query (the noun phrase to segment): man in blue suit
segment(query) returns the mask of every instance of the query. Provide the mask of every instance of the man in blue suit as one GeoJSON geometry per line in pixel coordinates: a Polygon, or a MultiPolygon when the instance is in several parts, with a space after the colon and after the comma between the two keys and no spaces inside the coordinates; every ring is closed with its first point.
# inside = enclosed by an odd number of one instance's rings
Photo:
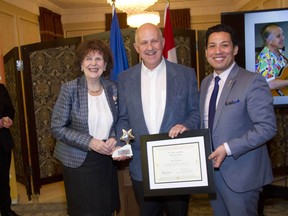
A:
{"type": "Polygon", "coordinates": [[[144,198],[143,192],[140,147],[140,136],[143,135],[163,133],[168,133],[172,139],[187,130],[199,129],[200,125],[199,104],[199,95],[196,77],[194,69],[190,68],[167,61],[162,57],[162,53],[165,41],[159,28],[153,24],[147,23],[137,28],[134,47],[141,57],[142,62],[119,74],[118,82],[119,102],[119,120],[117,126],[118,136],[122,134],[122,129],[128,130],[131,129],[135,139],[132,145],[133,156],[131,159],[129,169],[135,196],[140,208],[141,216],[156,216],[163,215],[164,210],[167,216],[186,216],[188,207],[189,195],[144,198]]]}
{"type": "Polygon", "coordinates": [[[206,77],[201,84],[200,95],[200,105],[201,127],[208,128],[208,124],[212,134],[212,149],[215,149],[209,157],[214,163],[215,170],[216,198],[211,200],[214,216],[257,216],[257,205],[260,192],[263,186],[270,183],[273,178],[269,156],[265,142],[272,138],[276,132],[276,123],[273,105],[273,99],[266,80],[259,74],[247,71],[237,65],[234,58],[238,51],[238,47],[233,30],[228,26],[220,24],[209,28],[206,34],[206,57],[209,64],[214,68],[214,72],[206,77]],[[210,106],[211,102],[210,99],[214,93],[214,87],[218,78],[220,78],[216,103],[216,110],[213,118],[210,106]]]}

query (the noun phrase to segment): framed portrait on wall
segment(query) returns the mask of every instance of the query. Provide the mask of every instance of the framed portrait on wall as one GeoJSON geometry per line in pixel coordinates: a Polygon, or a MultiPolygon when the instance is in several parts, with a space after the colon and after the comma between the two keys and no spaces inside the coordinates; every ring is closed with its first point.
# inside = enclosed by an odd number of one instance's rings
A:
{"type": "MultiPolygon", "coordinates": [[[[274,23],[280,26],[283,30],[284,37],[288,39],[288,24],[288,10],[281,10],[279,11],[265,11],[253,13],[249,13],[245,14],[245,35],[246,51],[245,55],[246,61],[246,68],[251,71],[255,71],[256,58],[261,51],[264,46],[263,41],[261,37],[261,32],[263,28],[268,24],[274,23]],[[254,35],[254,37],[250,36],[254,35]]],[[[274,97],[274,104],[277,105],[284,104],[288,104],[288,95],[283,93],[283,96],[273,93],[274,97]]],[[[288,56],[288,50],[284,50],[284,56],[288,56]]],[[[283,42],[288,45],[288,40],[283,42]]],[[[276,92],[275,90],[271,92],[276,92]]]]}
{"type": "MultiPolygon", "coordinates": [[[[283,29],[284,37],[286,38],[284,41],[285,46],[288,47],[288,28],[288,8],[281,9],[266,10],[252,11],[247,11],[231,13],[221,13],[221,22],[225,24],[230,25],[236,32],[237,38],[240,42],[239,45],[239,49],[238,53],[236,57],[236,62],[241,66],[245,68],[250,71],[255,72],[256,66],[255,68],[257,56],[264,46],[263,41],[261,37],[261,31],[264,26],[271,23],[274,23],[278,25],[283,29]]],[[[281,96],[273,93],[274,97],[274,105],[281,106],[288,106],[288,95],[281,96]]],[[[284,56],[288,57],[288,49],[284,49],[284,56]]]]}

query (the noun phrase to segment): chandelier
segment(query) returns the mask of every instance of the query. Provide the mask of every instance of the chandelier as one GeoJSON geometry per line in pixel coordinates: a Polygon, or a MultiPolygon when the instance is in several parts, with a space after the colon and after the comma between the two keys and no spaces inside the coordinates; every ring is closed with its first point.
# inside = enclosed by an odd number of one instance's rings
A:
{"type": "Polygon", "coordinates": [[[136,28],[140,26],[145,23],[151,23],[157,25],[160,23],[160,17],[158,12],[152,12],[142,11],[144,12],[128,15],[127,18],[127,24],[132,27],[136,28]]]}
{"type": "Polygon", "coordinates": [[[143,24],[148,22],[156,25],[160,23],[160,17],[158,12],[151,12],[145,11],[146,9],[155,4],[158,0],[107,0],[107,4],[108,2],[112,6],[114,2],[116,8],[126,13],[127,15],[127,24],[132,27],[138,27],[143,24]]]}

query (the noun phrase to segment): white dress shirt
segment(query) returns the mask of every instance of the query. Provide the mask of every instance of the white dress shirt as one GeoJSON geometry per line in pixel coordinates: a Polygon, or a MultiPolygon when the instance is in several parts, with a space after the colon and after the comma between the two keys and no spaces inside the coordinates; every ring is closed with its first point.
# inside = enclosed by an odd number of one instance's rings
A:
{"type": "Polygon", "coordinates": [[[145,121],[148,128],[150,134],[154,134],[159,133],[164,113],[165,109],[166,99],[166,64],[163,58],[161,62],[155,69],[149,70],[142,62],[141,73],[141,90],[142,104],[144,115],[145,121]]]}

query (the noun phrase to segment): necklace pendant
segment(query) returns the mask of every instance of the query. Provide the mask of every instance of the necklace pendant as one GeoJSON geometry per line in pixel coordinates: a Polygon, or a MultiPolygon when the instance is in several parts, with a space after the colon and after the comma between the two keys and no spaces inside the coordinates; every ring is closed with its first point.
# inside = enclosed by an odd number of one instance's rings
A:
{"type": "Polygon", "coordinates": [[[89,92],[94,94],[98,94],[102,89],[102,86],[100,86],[99,90],[92,90],[88,88],[87,87],[88,91],[89,92]]]}

